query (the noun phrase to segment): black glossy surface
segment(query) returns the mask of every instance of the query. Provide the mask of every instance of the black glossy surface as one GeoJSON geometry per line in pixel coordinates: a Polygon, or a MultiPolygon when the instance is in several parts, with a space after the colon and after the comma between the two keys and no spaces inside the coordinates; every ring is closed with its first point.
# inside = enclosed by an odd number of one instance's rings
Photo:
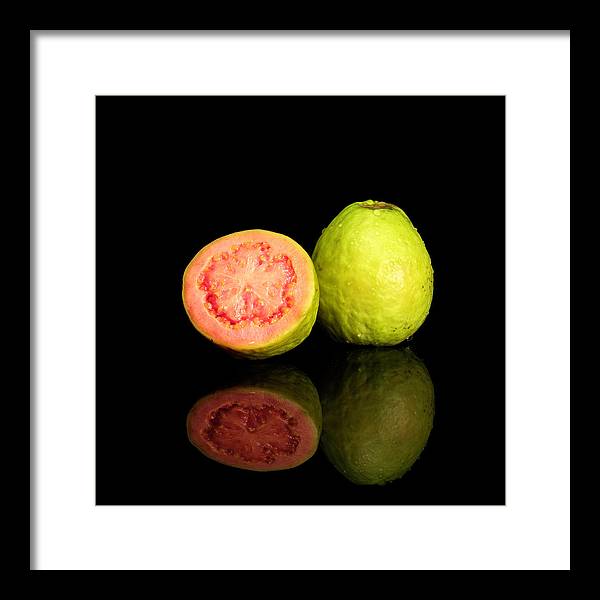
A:
{"type": "MultiPolygon", "coordinates": [[[[97,504],[504,504],[504,276],[504,99],[499,97],[446,98],[359,97],[97,98],[97,504]],[[181,274],[199,248],[221,235],[248,228],[270,229],[289,235],[311,252],[322,229],[346,204],[371,198],[396,203],[406,211],[427,244],[435,271],[434,298],[430,316],[408,345],[427,366],[435,388],[435,420],[428,444],[413,468],[401,479],[384,487],[355,486],[338,473],[320,452],[297,469],[275,473],[255,473],[225,467],[203,457],[186,439],[185,415],[198,398],[243,373],[246,364],[210,346],[191,326],[181,304],[181,274]]],[[[291,364],[306,372],[319,389],[328,365],[340,350],[318,327],[302,345],[270,362],[291,364]]]]}

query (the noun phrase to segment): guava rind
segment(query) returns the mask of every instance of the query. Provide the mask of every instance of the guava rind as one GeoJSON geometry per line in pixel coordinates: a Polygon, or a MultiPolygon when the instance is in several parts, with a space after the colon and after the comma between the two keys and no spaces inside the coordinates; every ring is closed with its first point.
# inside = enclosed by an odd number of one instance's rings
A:
{"type": "Polygon", "coordinates": [[[182,297],[184,308],[189,319],[195,329],[211,342],[236,358],[257,359],[264,359],[282,354],[296,347],[308,337],[317,319],[319,304],[320,290],[317,275],[311,257],[295,240],[283,234],[266,230],[256,229],[255,230],[241,231],[232,233],[217,239],[203,247],[188,264],[183,275],[182,297]],[[311,286],[307,290],[312,299],[300,316],[290,324],[290,328],[266,342],[254,341],[252,345],[239,346],[232,340],[226,345],[213,338],[203,329],[202,325],[193,318],[185,297],[185,284],[188,273],[194,264],[195,260],[209,245],[229,237],[234,244],[238,235],[247,233],[250,231],[255,232],[262,235],[264,239],[275,237],[285,240],[296,248],[312,275],[312,281],[299,281],[298,285],[311,286]]]}
{"type": "MultiPolygon", "coordinates": [[[[287,469],[296,467],[304,463],[312,457],[318,448],[322,429],[322,411],[318,391],[309,377],[301,371],[293,367],[277,365],[279,366],[261,366],[253,369],[233,386],[222,386],[197,401],[189,411],[186,420],[186,426],[189,441],[206,457],[223,464],[227,465],[227,459],[206,451],[200,445],[196,444],[191,433],[191,420],[195,412],[201,405],[210,403],[217,399],[222,391],[231,395],[261,394],[265,392],[269,392],[297,406],[302,411],[314,428],[314,436],[308,452],[298,456],[298,460],[291,466],[281,468],[287,469]]],[[[259,464],[243,467],[247,470],[258,471],[272,471],[280,469],[259,464]]]]}
{"type": "Polygon", "coordinates": [[[319,389],[323,410],[323,429],[321,444],[325,454],[336,469],[352,482],[361,485],[385,484],[401,477],[409,470],[424,449],[433,426],[434,412],[434,387],[426,367],[409,349],[378,348],[355,350],[344,354],[340,360],[335,361],[325,385],[319,389]]]}
{"type": "Polygon", "coordinates": [[[319,321],[336,341],[359,345],[393,346],[412,336],[424,322],[429,312],[433,296],[433,270],[429,254],[418,232],[402,209],[392,204],[370,201],[352,203],[342,210],[322,233],[315,247],[312,257],[319,280],[320,292],[319,321]]]}

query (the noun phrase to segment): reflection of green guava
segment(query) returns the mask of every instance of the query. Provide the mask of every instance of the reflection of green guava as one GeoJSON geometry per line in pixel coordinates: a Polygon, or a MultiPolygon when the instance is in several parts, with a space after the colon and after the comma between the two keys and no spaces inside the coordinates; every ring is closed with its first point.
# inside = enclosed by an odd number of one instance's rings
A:
{"type": "Polygon", "coordinates": [[[434,410],[434,391],[432,381],[424,364],[408,349],[386,349],[359,349],[347,353],[339,365],[334,363],[331,375],[320,390],[323,412],[322,446],[330,462],[348,479],[357,484],[383,484],[403,476],[416,461],[426,444],[433,424],[434,410]]]}
{"type": "Polygon", "coordinates": [[[396,345],[414,334],[424,321],[430,309],[433,293],[433,270],[428,252],[422,239],[406,214],[394,204],[369,201],[354,203],[344,208],[322,232],[312,256],[319,280],[320,292],[319,321],[335,339],[352,344],[386,346],[396,345]]]}

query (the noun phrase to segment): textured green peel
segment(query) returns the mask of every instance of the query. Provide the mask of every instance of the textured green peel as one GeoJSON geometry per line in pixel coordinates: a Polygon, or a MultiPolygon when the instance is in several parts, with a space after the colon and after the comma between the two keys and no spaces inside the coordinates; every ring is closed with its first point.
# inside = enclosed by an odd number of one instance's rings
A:
{"type": "Polygon", "coordinates": [[[312,256],[319,281],[320,291],[319,321],[336,340],[359,345],[393,346],[413,335],[425,321],[431,305],[433,293],[433,270],[428,252],[422,239],[406,214],[393,204],[370,200],[354,203],[344,208],[322,232],[312,256]]]}

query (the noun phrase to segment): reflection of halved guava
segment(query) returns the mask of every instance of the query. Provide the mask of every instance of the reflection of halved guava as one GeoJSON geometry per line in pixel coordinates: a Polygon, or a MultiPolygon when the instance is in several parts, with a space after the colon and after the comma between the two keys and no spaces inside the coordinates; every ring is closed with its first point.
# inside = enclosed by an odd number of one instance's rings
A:
{"type": "Polygon", "coordinates": [[[322,414],[318,393],[311,381],[304,373],[289,367],[274,367],[257,372],[238,385],[217,391],[200,399],[187,414],[187,429],[189,439],[205,456],[223,464],[243,469],[258,471],[270,471],[286,469],[298,466],[310,458],[317,450],[322,423],[322,414]]]}
{"type": "Polygon", "coordinates": [[[250,358],[265,358],[286,352],[301,343],[309,334],[316,319],[319,295],[318,282],[311,259],[301,246],[285,235],[263,230],[250,230],[234,233],[217,239],[200,250],[186,268],[183,279],[183,301],[187,314],[197,330],[214,343],[238,355],[250,358]]]}
{"type": "Polygon", "coordinates": [[[358,484],[383,484],[402,477],[411,467],[425,446],[433,425],[434,409],[434,393],[432,381],[424,364],[408,349],[382,349],[355,350],[345,355],[340,364],[335,363],[330,377],[320,391],[323,408],[323,426],[322,445],[326,455],[335,467],[349,480],[358,484]]]}
{"type": "Polygon", "coordinates": [[[406,214],[398,207],[392,204],[370,200],[351,204],[342,210],[322,233],[313,252],[313,259],[319,280],[320,294],[319,320],[335,339],[352,344],[386,346],[396,345],[414,334],[424,321],[429,311],[433,293],[433,271],[429,255],[423,241],[406,214]]]}

